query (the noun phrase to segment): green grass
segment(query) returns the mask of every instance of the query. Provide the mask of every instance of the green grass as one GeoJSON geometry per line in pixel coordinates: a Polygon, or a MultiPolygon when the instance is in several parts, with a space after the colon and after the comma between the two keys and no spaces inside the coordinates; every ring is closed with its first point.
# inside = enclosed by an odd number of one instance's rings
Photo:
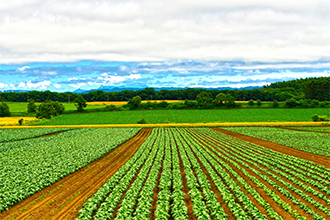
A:
{"type": "Polygon", "coordinates": [[[70,114],[62,115],[51,120],[38,122],[33,125],[63,125],[96,124],[136,124],[139,120],[144,119],[150,123],[164,123],[168,122],[177,123],[192,123],[215,122],[283,122],[312,121],[311,116],[315,114],[320,115],[327,115],[327,109],[318,108],[310,109],[265,109],[223,109],[213,110],[215,109],[207,110],[161,110],[127,111],[107,112],[70,114]]]}
{"type": "MultiPolygon", "coordinates": [[[[8,105],[13,117],[28,116],[35,116],[35,113],[27,113],[27,107],[28,103],[24,102],[7,102],[8,105]]],[[[74,103],[70,103],[65,102],[60,104],[63,104],[65,108],[65,112],[72,112],[77,110],[76,105],[75,107],[74,103]]],[[[104,105],[87,105],[86,110],[90,110],[95,109],[104,108],[104,105]]],[[[39,104],[40,103],[36,103],[37,107],[39,104]]]]}
{"type": "Polygon", "coordinates": [[[278,128],[264,127],[222,127],[225,129],[235,132],[254,137],[264,140],[276,143],[287,146],[304,151],[321,155],[330,156],[329,139],[330,135],[328,134],[312,132],[308,132],[288,130],[278,128]]]}

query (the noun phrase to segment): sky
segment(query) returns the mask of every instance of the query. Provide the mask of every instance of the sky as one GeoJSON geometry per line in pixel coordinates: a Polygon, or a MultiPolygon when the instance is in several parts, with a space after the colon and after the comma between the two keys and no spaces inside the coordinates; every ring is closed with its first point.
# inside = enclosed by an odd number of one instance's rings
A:
{"type": "Polygon", "coordinates": [[[330,0],[268,0],[234,0],[230,1],[218,0],[189,1],[157,0],[26,0],[5,1],[0,0],[0,90],[48,90],[61,92],[79,89],[95,89],[101,86],[150,87],[232,87],[263,86],[273,82],[310,77],[330,76],[330,0]]]}

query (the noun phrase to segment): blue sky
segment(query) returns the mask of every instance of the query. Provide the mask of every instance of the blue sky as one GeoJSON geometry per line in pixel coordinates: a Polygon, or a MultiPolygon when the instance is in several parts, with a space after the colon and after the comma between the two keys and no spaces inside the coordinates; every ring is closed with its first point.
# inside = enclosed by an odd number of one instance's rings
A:
{"type": "Polygon", "coordinates": [[[219,0],[187,1],[161,0],[157,1],[145,0],[16,0],[0,4],[0,90],[32,90],[71,91],[78,89],[95,89],[101,86],[122,86],[133,87],[138,86],[161,87],[229,87],[261,86],[274,82],[298,78],[330,76],[330,2],[326,0],[301,0],[283,1],[241,0],[225,1],[219,0]]]}
{"type": "Polygon", "coordinates": [[[61,92],[82,89],[88,90],[98,88],[102,86],[152,87],[235,87],[260,86],[269,84],[273,82],[310,77],[330,76],[330,62],[307,62],[299,63],[295,62],[285,63],[268,63],[252,62],[248,63],[240,61],[204,61],[182,60],[176,60],[174,61],[140,62],[115,62],[93,61],[84,61],[69,63],[35,63],[20,65],[0,65],[1,82],[0,87],[3,90],[10,90],[14,89],[25,90],[48,90],[61,92]]]}

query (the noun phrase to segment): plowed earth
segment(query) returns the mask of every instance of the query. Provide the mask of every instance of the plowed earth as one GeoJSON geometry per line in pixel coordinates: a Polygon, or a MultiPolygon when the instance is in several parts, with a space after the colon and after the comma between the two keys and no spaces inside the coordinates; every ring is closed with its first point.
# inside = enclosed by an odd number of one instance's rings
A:
{"type": "Polygon", "coordinates": [[[73,219],[78,216],[78,212],[82,207],[83,204],[114,174],[120,169],[141,145],[150,134],[152,129],[141,129],[134,137],[122,144],[92,163],[60,180],[54,184],[46,188],[12,207],[7,211],[2,212],[0,215],[0,219],[24,219],[28,218],[33,219],[73,219]]]}
{"type": "Polygon", "coordinates": [[[232,136],[241,140],[247,141],[251,143],[256,144],[260,146],[265,147],[278,152],[293,156],[307,160],[311,161],[317,164],[330,168],[330,158],[326,156],[319,155],[303,151],[289,147],[275,143],[263,140],[249,136],[237,133],[227,130],[219,128],[211,128],[219,132],[232,136]]]}

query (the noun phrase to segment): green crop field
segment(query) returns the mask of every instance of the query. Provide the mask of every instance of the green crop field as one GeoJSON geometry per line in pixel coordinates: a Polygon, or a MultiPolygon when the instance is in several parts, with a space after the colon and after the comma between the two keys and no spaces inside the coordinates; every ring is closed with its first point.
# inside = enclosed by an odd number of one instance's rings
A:
{"type": "MultiPolygon", "coordinates": [[[[11,115],[15,117],[26,116],[34,116],[36,115],[32,113],[28,114],[27,111],[27,107],[28,103],[24,102],[7,102],[8,105],[11,113],[13,114],[11,115]]],[[[76,111],[77,109],[74,103],[70,103],[64,102],[65,103],[60,103],[64,105],[65,109],[66,112],[71,111],[76,111]]],[[[90,110],[104,107],[104,105],[87,105],[86,110],[90,110]]],[[[39,104],[40,103],[36,103],[37,107],[39,104]]]]}
{"type": "Polygon", "coordinates": [[[320,108],[300,109],[265,109],[229,109],[195,110],[159,110],[129,111],[107,112],[90,113],[72,114],[68,114],[60,116],[51,120],[37,122],[35,125],[64,125],[97,124],[136,124],[139,120],[144,119],[149,123],[165,123],[169,122],[174,123],[192,123],[215,122],[287,122],[308,121],[312,121],[311,116],[315,114],[320,115],[327,115],[327,109],[320,108]]]}
{"type": "Polygon", "coordinates": [[[298,131],[267,127],[224,127],[224,129],[250,136],[258,138],[264,140],[295,148],[304,151],[321,155],[330,156],[330,150],[329,145],[330,135],[324,133],[310,132],[298,131]]]}

